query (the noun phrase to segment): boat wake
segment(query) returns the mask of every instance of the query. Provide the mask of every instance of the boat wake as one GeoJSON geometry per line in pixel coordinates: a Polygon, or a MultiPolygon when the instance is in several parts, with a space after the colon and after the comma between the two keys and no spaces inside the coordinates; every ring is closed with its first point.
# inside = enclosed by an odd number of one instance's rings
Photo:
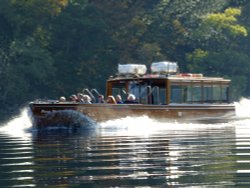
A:
{"type": "Polygon", "coordinates": [[[213,124],[215,123],[206,124],[208,123],[180,122],[166,122],[158,121],[154,119],[152,119],[146,116],[141,116],[143,117],[128,117],[120,119],[105,122],[100,124],[101,133],[105,135],[113,135],[113,134],[117,135],[136,136],[141,135],[146,136],[148,135],[162,133],[162,131],[166,131],[170,134],[175,131],[188,132],[192,133],[198,131],[200,131],[206,129],[221,129],[226,127],[230,127],[233,125],[226,123],[221,123],[213,124]]]}
{"type": "Polygon", "coordinates": [[[238,118],[245,119],[250,119],[250,99],[244,98],[242,99],[238,102],[235,102],[236,110],[236,115],[238,118]]]}
{"type": "Polygon", "coordinates": [[[226,127],[231,127],[244,126],[250,124],[250,99],[243,98],[239,102],[235,102],[236,110],[236,115],[232,117],[233,116],[224,117],[224,121],[220,121],[220,119],[210,118],[205,119],[201,121],[192,121],[188,122],[188,121],[183,122],[171,121],[172,122],[166,121],[164,122],[149,118],[149,117],[145,116],[134,118],[136,117],[128,117],[115,120],[111,120],[100,124],[101,129],[103,134],[122,134],[126,135],[130,134],[135,135],[145,135],[159,132],[164,131],[191,131],[189,132],[197,131],[205,129],[222,129],[226,127]]]}
{"type": "Polygon", "coordinates": [[[0,133],[4,133],[9,135],[13,137],[20,137],[26,140],[30,139],[31,137],[32,123],[30,117],[30,113],[27,107],[20,110],[20,115],[16,116],[12,118],[6,123],[0,125],[0,133]]]}

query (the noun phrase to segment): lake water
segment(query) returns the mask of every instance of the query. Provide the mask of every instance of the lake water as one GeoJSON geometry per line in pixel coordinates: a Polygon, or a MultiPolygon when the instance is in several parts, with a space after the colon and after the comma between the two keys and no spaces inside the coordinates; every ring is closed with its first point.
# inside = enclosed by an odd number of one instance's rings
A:
{"type": "Polygon", "coordinates": [[[237,115],[238,119],[225,124],[164,123],[144,117],[133,118],[129,117],[96,125],[91,130],[79,130],[75,132],[71,130],[56,130],[39,132],[33,129],[29,119],[27,109],[23,109],[19,116],[0,126],[0,187],[116,187],[232,187],[250,187],[250,100],[244,99],[237,106],[237,115]]]}

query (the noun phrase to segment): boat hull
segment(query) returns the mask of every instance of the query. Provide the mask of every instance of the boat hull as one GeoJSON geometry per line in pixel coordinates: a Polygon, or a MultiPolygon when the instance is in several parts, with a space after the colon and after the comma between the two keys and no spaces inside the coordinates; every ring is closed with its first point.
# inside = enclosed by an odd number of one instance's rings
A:
{"type": "MultiPolygon", "coordinates": [[[[204,104],[191,104],[181,105],[177,104],[167,105],[153,105],[131,104],[88,104],[66,103],[57,103],[53,104],[47,103],[31,103],[30,108],[32,112],[34,126],[38,128],[45,127],[49,124],[52,126],[53,122],[48,122],[49,114],[54,113],[66,111],[69,112],[69,111],[76,112],[90,118],[96,122],[103,122],[109,120],[118,119],[126,117],[130,117],[147,116],[154,119],[168,121],[174,120],[175,121],[186,121],[213,120],[217,119],[227,121],[229,117],[233,117],[235,114],[235,106],[232,104],[220,104],[216,105],[204,104]]],[[[67,117],[63,117],[62,121],[67,124],[67,117]]],[[[56,120],[57,116],[55,116],[52,121],[56,120]]]]}

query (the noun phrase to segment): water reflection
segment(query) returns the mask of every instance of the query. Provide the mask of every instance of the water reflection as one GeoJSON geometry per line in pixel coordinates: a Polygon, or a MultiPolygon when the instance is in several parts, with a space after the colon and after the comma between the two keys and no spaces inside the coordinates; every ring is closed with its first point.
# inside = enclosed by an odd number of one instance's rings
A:
{"type": "Polygon", "coordinates": [[[250,185],[250,129],[248,125],[250,121],[247,117],[227,124],[197,124],[161,123],[146,117],[134,118],[126,118],[97,125],[90,130],[79,130],[75,132],[66,130],[39,131],[31,129],[31,125],[26,119],[26,114],[12,121],[0,128],[0,187],[116,187],[197,187],[208,187],[215,186],[230,187],[250,185]]]}
{"type": "Polygon", "coordinates": [[[250,120],[241,120],[243,121],[238,121],[237,124],[235,131],[236,139],[236,145],[235,152],[237,156],[237,167],[235,179],[237,185],[240,186],[249,186],[250,184],[249,175],[250,177],[250,130],[249,126],[250,120]]]}
{"type": "Polygon", "coordinates": [[[234,130],[232,127],[224,127],[223,129],[187,130],[182,130],[176,131],[170,130],[162,130],[158,133],[144,136],[139,135],[125,136],[123,131],[122,136],[117,129],[117,135],[110,136],[110,128],[106,133],[104,129],[100,132],[80,133],[65,133],[57,134],[53,133],[49,134],[38,133],[34,138],[33,143],[34,152],[33,157],[33,161],[36,168],[33,173],[35,182],[39,185],[64,186],[68,185],[81,186],[105,185],[106,187],[115,186],[170,186],[221,185],[229,186],[234,185],[233,181],[235,172],[236,156],[232,154],[235,145],[234,130]]]}

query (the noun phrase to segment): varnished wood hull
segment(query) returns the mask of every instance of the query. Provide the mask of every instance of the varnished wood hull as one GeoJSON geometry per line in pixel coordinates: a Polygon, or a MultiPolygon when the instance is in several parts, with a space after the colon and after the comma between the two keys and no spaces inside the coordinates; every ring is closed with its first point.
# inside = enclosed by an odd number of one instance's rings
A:
{"type": "MultiPolygon", "coordinates": [[[[48,118],[50,113],[65,112],[76,112],[84,115],[92,119],[97,122],[104,122],[104,121],[122,118],[129,116],[131,117],[146,116],[159,120],[163,120],[168,121],[168,120],[187,121],[213,119],[227,120],[228,117],[232,117],[235,113],[235,106],[232,104],[220,104],[216,105],[198,104],[167,105],[151,105],[133,104],[129,105],[121,104],[84,104],[62,103],[57,103],[53,104],[47,103],[31,103],[30,108],[32,112],[34,122],[34,126],[38,128],[45,127],[54,123],[52,122],[48,122],[48,118]]],[[[55,118],[59,118],[67,124],[69,120],[66,117],[62,118],[56,115],[53,120],[58,121],[55,118]]],[[[71,118],[75,118],[72,116],[67,116],[71,118]]]]}

